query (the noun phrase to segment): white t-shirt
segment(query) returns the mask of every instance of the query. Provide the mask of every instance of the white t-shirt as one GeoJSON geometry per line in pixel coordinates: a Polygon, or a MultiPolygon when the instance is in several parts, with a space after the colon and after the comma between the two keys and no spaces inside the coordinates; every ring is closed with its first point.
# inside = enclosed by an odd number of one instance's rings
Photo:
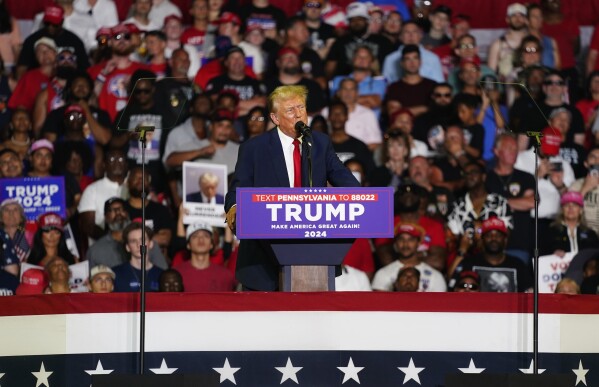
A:
{"type": "MultiPolygon", "coordinates": [[[[419,292],[443,292],[447,291],[447,287],[445,279],[441,273],[424,262],[422,262],[415,266],[420,272],[419,292]]],[[[399,270],[405,265],[398,260],[395,261],[378,270],[375,274],[372,284],[372,289],[382,291],[393,291],[393,287],[398,275],[399,270]]]]}

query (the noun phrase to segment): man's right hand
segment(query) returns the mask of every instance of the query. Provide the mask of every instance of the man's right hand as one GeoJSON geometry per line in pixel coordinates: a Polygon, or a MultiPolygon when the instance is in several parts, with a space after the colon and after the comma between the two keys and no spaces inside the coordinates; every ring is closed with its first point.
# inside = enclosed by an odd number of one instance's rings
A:
{"type": "Polygon", "coordinates": [[[229,210],[226,215],[226,222],[229,227],[231,231],[235,232],[236,224],[236,206],[232,206],[229,210]]]}

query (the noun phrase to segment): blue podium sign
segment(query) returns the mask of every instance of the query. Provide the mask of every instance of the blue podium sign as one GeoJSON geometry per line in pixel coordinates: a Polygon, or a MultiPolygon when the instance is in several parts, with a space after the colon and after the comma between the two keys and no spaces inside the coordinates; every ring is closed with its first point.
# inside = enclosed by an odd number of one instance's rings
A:
{"type": "Polygon", "coordinates": [[[238,239],[320,239],[393,237],[393,188],[387,187],[334,188],[330,187],[304,188],[237,188],[237,216],[236,225],[238,239]]]}
{"type": "Polygon", "coordinates": [[[53,212],[59,214],[64,220],[66,217],[65,191],[64,184],[64,177],[60,176],[56,177],[30,177],[6,179],[0,179],[0,201],[7,199],[15,199],[19,201],[23,207],[27,219],[35,221],[39,216],[48,212],[53,212]]]}

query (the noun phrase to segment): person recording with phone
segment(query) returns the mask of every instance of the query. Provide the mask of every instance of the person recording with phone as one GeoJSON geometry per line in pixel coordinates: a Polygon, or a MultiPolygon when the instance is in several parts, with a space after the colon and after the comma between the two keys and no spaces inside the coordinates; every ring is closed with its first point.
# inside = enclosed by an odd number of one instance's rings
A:
{"type": "MultiPolygon", "coordinates": [[[[271,120],[276,125],[275,129],[250,139],[241,145],[235,170],[235,174],[225,199],[226,220],[230,229],[236,231],[236,189],[242,187],[327,187],[327,182],[334,186],[345,187],[360,187],[359,183],[350,171],[341,163],[334,150],[330,139],[327,135],[317,132],[313,132],[306,126],[307,118],[306,103],[308,92],[304,86],[279,86],[268,96],[268,106],[271,120]],[[311,164],[307,158],[311,153],[311,164]]],[[[236,268],[236,277],[246,290],[274,291],[278,289],[279,266],[271,246],[266,240],[252,240],[244,239],[240,243],[236,268]]]]}

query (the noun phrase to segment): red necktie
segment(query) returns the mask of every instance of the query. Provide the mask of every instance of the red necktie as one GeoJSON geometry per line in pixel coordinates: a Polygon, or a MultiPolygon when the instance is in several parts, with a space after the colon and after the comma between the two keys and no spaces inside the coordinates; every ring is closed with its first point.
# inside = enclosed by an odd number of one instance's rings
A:
{"type": "Polygon", "coordinates": [[[294,180],[293,187],[301,187],[302,185],[301,166],[301,162],[300,143],[298,139],[294,139],[293,143],[294,147],[293,155],[294,169],[294,180]]]}

